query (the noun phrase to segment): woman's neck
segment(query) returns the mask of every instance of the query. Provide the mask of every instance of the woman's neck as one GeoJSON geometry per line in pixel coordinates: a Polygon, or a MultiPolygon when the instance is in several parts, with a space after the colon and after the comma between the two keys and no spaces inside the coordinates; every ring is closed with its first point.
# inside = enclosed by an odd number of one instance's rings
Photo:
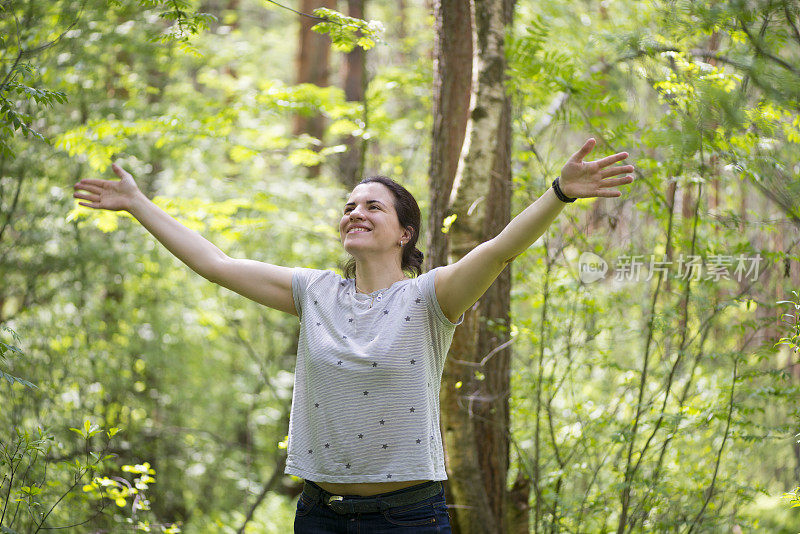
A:
{"type": "Polygon", "coordinates": [[[356,263],[356,277],[355,281],[358,291],[364,293],[371,293],[378,290],[388,288],[396,282],[407,278],[400,267],[396,266],[392,269],[387,269],[385,265],[365,265],[356,263]]]}

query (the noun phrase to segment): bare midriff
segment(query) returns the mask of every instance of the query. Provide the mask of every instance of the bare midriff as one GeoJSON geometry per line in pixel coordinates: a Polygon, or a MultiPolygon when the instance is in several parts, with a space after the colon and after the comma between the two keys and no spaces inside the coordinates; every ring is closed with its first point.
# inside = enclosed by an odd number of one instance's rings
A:
{"type": "Polygon", "coordinates": [[[369,496],[395,491],[426,482],[428,480],[416,480],[414,481],[382,482],[378,483],[340,483],[314,482],[319,486],[329,493],[340,495],[346,495],[369,496]]]}

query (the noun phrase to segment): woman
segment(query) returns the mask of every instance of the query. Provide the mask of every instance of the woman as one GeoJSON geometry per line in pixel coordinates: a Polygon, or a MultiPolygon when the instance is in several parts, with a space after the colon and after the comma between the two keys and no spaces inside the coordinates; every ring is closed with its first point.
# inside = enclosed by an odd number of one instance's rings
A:
{"type": "Polygon", "coordinates": [[[386,177],[366,178],[352,190],[338,227],[344,250],[352,257],[345,270],[346,279],[329,270],[282,267],[256,261],[230,258],[194,231],[185,228],[146,198],[139,190],[130,174],[113,164],[120,181],[85,179],[75,184],[75,196],[84,207],[128,211],[172,253],[201,276],[265,305],[300,317],[301,323],[290,424],[286,472],[304,478],[305,484],[297,506],[294,532],[450,532],[449,521],[441,480],[447,479],[439,423],[439,389],[444,362],[456,326],[463,321],[463,313],[481,297],[506,265],[538,239],[567,202],[580,198],[621,196],[615,187],[633,182],[633,176],[612,177],[634,171],[632,166],[611,166],[629,156],[623,152],[592,162],[583,162],[596,143],[591,139],[569,159],[551,188],[492,239],[479,245],[456,263],[421,273],[422,253],[415,247],[420,229],[420,211],[411,193],[386,177]]]}

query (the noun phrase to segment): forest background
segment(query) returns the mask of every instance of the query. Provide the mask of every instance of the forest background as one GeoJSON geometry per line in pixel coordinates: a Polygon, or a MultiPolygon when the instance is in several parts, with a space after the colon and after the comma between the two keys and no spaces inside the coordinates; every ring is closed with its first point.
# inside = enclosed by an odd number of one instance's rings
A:
{"type": "Polygon", "coordinates": [[[302,481],[283,475],[298,319],[255,304],[192,273],[128,215],[78,207],[71,186],[83,177],[112,179],[111,160],[130,170],[147,196],[231,255],[287,266],[339,269],[345,257],[335,230],[346,195],[362,175],[384,173],[402,182],[420,201],[426,230],[420,240],[428,269],[454,260],[490,237],[546,190],[568,156],[592,135],[598,142],[593,158],[628,150],[638,178],[616,199],[587,199],[568,205],[547,233],[512,263],[457,330],[442,384],[443,424],[450,477],[447,488],[455,532],[797,532],[800,528],[800,447],[798,443],[800,272],[800,6],[790,1],[539,1],[285,0],[284,5],[254,0],[0,0],[0,524],[4,533],[47,531],[288,532],[302,481]]]}

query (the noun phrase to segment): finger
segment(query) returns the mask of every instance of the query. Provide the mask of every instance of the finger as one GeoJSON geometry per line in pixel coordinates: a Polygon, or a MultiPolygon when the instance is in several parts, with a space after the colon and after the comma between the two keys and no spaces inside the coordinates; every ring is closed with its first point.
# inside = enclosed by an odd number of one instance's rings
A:
{"type": "Polygon", "coordinates": [[[92,208],[98,208],[98,206],[93,203],[91,204],[87,203],[79,202],[79,205],[92,208]]]}
{"type": "Polygon", "coordinates": [[[75,189],[88,191],[93,193],[100,194],[103,190],[103,188],[97,186],[79,183],[74,186],[75,189]]]}
{"type": "Polygon", "coordinates": [[[622,193],[617,190],[612,190],[602,189],[595,192],[594,197],[600,197],[611,198],[620,197],[622,193]]]}
{"type": "Polygon", "coordinates": [[[605,179],[600,183],[599,187],[605,188],[616,187],[621,185],[625,185],[633,182],[634,180],[632,176],[624,176],[624,177],[609,179],[605,179]]]}
{"type": "Polygon", "coordinates": [[[80,199],[88,200],[92,202],[99,202],[100,198],[96,195],[90,195],[79,193],[74,193],[72,197],[80,199]]]}
{"type": "Polygon", "coordinates": [[[571,160],[576,162],[580,162],[591,152],[594,147],[596,143],[595,138],[589,138],[586,142],[577,152],[572,155],[571,160]]]}
{"type": "Polygon", "coordinates": [[[92,185],[103,188],[105,184],[109,182],[109,180],[105,180],[89,178],[83,178],[77,183],[80,184],[85,184],[92,185]]]}
{"type": "Polygon", "coordinates": [[[112,170],[121,178],[125,177],[125,176],[129,174],[123,169],[115,163],[112,163],[112,170]]]}
{"type": "Polygon", "coordinates": [[[621,166],[613,167],[602,170],[600,174],[603,178],[607,178],[613,176],[625,173],[629,173],[633,172],[634,168],[631,164],[626,166],[621,166]]]}
{"type": "Polygon", "coordinates": [[[613,164],[623,160],[627,158],[629,154],[625,152],[621,152],[595,161],[600,167],[605,167],[613,164]]]}

